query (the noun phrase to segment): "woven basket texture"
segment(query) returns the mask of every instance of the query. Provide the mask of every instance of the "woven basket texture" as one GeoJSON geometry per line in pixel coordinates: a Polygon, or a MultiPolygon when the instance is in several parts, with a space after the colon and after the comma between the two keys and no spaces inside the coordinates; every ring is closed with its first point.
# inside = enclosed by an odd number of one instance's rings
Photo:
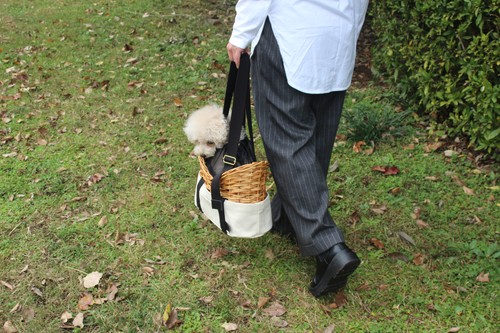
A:
{"type": "MultiPolygon", "coordinates": [[[[266,181],[269,174],[269,163],[266,161],[259,161],[240,166],[227,171],[221,176],[221,196],[228,200],[239,203],[254,203],[259,202],[265,199],[267,195],[266,186],[266,181]]],[[[213,177],[208,170],[204,158],[199,157],[200,171],[200,175],[204,180],[206,188],[210,191],[213,177]]]]}

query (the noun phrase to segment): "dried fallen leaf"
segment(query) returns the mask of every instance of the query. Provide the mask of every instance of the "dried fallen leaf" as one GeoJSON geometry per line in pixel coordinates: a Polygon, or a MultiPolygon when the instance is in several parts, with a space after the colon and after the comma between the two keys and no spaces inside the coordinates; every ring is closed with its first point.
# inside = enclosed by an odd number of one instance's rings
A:
{"type": "Polygon", "coordinates": [[[87,310],[93,303],[94,305],[94,300],[92,294],[88,293],[84,293],[80,298],[78,302],[78,308],[81,310],[87,310]]]}
{"type": "Polygon", "coordinates": [[[489,283],[490,281],[489,277],[489,273],[486,273],[482,272],[476,277],[476,281],[484,283],[489,283]]]}
{"type": "Polygon", "coordinates": [[[411,143],[405,146],[403,146],[403,149],[406,150],[414,150],[415,148],[415,147],[414,143],[411,143]]]}
{"type": "Polygon", "coordinates": [[[359,286],[354,290],[359,291],[371,290],[371,287],[368,282],[365,281],[364,283],[359,286]]]}
{"type": "Polygon", "coordinates": [[[323,333],[333,333],[335,329],[335,324],[332,324],[326,328],[325,329],[323,333]]]}
{"type": "Polygon", "coordinates": [[[453,327],[449,329],[447,333],[455,333],[460,331],[460,327],[453,327]]]}
{"type": "Polygon", "coordinates": [[[19,273],[20,275],[24,273],[28,270],[29,266],[30,265],[25,265],[21,271],[19,273]]]}
{"type": "Polygon", "coordinates": [[[21,309],[21,305],[22,304],[18,303],[10,310],[10,313],[14,313],[20,310],[21,309]]]}
{"type": "Polygon", "coordinates": [[[32,286],[31,288],[32,292],[36,294],[37,296],[42,297],[43,297],[43,293],[42,292],[39,288],[32,286]]]}
{"type": "Polygon", "coordinates": [[[18,331],[14,325],[13,325],[11,321],[6,321],[3,326],[3,331],[6,333],[17,333],[18,331]]]}
{"type": "Polygon", "coordinates": [[[274,260],[275,256],[273,250],[269,248],[270,249],[266,249],[265,253],[265,257],[269,260],[274,260]]]}
{"type": "Polygon", "coordinates": [[[143,273],[147,276],[151,276],[153,275],[155,270],[154,269],[154,268],[149,266],[146,266],[142,267],[142,269],[143,273]]]}
{"type": "Polygon", "coordinates": [[[417,221],[416,219],[416,224],[421,228],[428,228],[429,226],[429,224],[422,220],[418,219],[417,221]]]}
{"type": "Polygon", "coordinates": [[[288,322],[278,317],[272,317],[270,320],[273,326],[275,327],[284,328],[288,326],[288,322]]]}
{"type": "Polygon", "coordinates": [[[221,325],[225,330],[226,332],[235,331],[238,329],[238,325],[234,323],[225,323],[221,325]]]}
{"type": "Polygon", "coordinates": [[[259,309],[266,305],[269,302],[270,298],[271,297],[259,297],[257,308],[259,309]]]}
{"type": "Polygon", "coordinates": [[[178,319],[177,311],[176,308],[172,309],[170,302],[166,307],[162,317],[162,321],[163,325],[167,327],[167,329],[172,329],[178,326],[183,322],[178,319]]]}
{"type": "Polygon", "coordinates": [[[83,328],[84,326],[83,321],[84,317],[83,313],[79,312],[75,317],[72,322],[73,326],[76,327],[83,328]]]}
{"type": "Polygon", "coordinates": [[[433,143],[429,143],[425,145],[424,150],[427,154],[428,153],[432,152],[438,149],[444,145],[444,142],[437,142],[433,143]]]}
{"type": "Polygon", "coordinates": [[[33,308],[27,308],[22,311],[22,321],[26,323],[27,323],[34,319],[35,315],[35,312],[33,308]]]}
{"type": "Polygon", "coordinates": [[[99,305],[104,304],[107,300],[107,298],[98,298],[94,299],[94,300],[93,304],[99,305]]]}
{"type": "Polygon", "coordinates": [[[370,241],[371,244],[375,246],[375,247],[379,249],[383,249],[384,248],[384,244],[379,240],[376,238],[371,238],[370,241]]]}
{"type": "Polygon", "coordinates": [[[130,88],[138,87],[139,88],[143,86],[144,84],[144,82],[138,81],[132,81],[128,83],[127,87],[130,88]]]}
{"type": "Polygon", "coordinates": [[[398,252],[392,252],[387,255],[387,257],[395,261],[397,261],[397,260],[405,262],[405,263],[410,261],[410,260],[407,256],[402,253],[398,252]]]}
{"type": "Polygon", "coordinates": [[[211,304],[214,298],[213,296],[207,296],[203,297],[199,298],[199,299],[203,304],[207,305],[211,304]]]}
{"type": "Polygon", "coordinates": [[[106,290],[107,295],[106,298],[108,301],[112,301],[115,299],[116,295],[118,292],[118,285],[114,283],[106,290]]]}
{"type": "Polygon", "coordinates": [[[332,309],[342,308],[347,302],[347,297],[344,292],[345,291],[341,290],[335,295],[334,302],[328,306],[332,309]]]}
{"type": "Polygon", "coordinates": [[[211,254],[211,258],[214,259],[218,259],[223,257],[227,255],[230,252],[227,249],[223,248],[218,248],[211,254]]]}
{"type": "Polygon", "coordinates": [[[1,284],[11,290],[14,290],[14,286],[7,282],[2,280],[0,280],[0,284],[1,284]]]}
{"type": "Polygon", "coordinates": [[[360,141],[356,142],[353,146],[353,151],[356,153],[361,153],[362,151],[362,146],[367,144],[364,142],[366,141],[360,141]]]}
{"type": "Polygon", "coordinates": [[[48,141],[44,139],[38,139],[37,142],[38,145],[42,146],[46,146],[48,145],[48,141]]]}
{"type": "Polygon", "coordinates": [[[126,61],[127,64],[132,64],[132,65],[137,63],[138,62],[138,58],[132,57],[133,58],[128,58],[126,61]]]}
{"type": "Polygon", "coordinates": [[[424,255],[420,253],[418,253],[414,255],[413,262],[415,265],[419,266],[423,265],[424,261],[424,255]]]}
{"type": "Polygon", "coordinates": [[[384,173],[384,175],[396,175],[400,173],[398,172],[400,172],[398,168],[394,166],[390,166],[392,167],[388,167],[384,173]]]}
{"type": "Polygon", "coordinates": [[[162,318],[162,322],[165,326],[165,324],[168,320],[171,312],[171,305],[169,302],[166,307],[163,313],[162,318]]]}
{"type": "Polygon", "coordinates": [[[339,161],[337,160],[335,160],[333,164],[329,167],[329,172],[333,172],[338,171],[339,165],[339,161]]]}
{"type": "Polygon", "coordinates": [[[7,158],[14,157],[15,157],[19,154],[16,152],[12,152],[10,153],[2,154],[3,157],[7,158]]]}
{"type": "Polygon", "coordinates": [[[413,213],[411,215],[412,218],[415,219],[419,219],[420,217],[421,212],[421,208],[419,207],[415,207],[413,213]]]}
{"type": "Polygon", "coordinates": [[[157,139],[152,143],[157,144],[163,144],[169,141],[168,140],[166,137],[161,137],[157,139]]]}
{"type": "Polygon", "coordinates": [[[463,186],[463,190],[465,194],[470,195],[475,195],[474,191],[471,189],[465,186],[463,186]]]}
{"type": "Polygon", "coordinates": [[[61,315],[61,319],[62,323],[67,323],[68,321],[69,320],[73,318],[72,314],[70,312],[66,311],[61,315]]]}
{"type": "Polygon", "coordinates": [[[85,277],[83,279],[83,284],[86,289],[92,288],[99,284],[99,282],[103,274],[99,272],[96,271],[89,274],[85,277]]]}
{"type": "Polygon", "coordinates": [[[465,187],[465,183],[455,174],[454,174],[451,172],[446,172],[447,175],[451,175],[452,180],[458,185],[461,186],[465,187]]]}
{"type": "Polygon", "coordinates": [[[402,231],[400,231],[396,233],[402,240],[414,246],[416,246],[416,244],[412,237],[411,237],[406,233],[402,231]]]}
{"type": "Polygon", "coordinates": [[[252,303],[250,300],[244,300],[246,301],[242,301],[244,302],[240,304],[243,308],[247,309],[251,309],[253,308],[252,303]]]}
{"type": "Polygon", "coordinates": [[[103,218],[102,216],[98,223],[98,226],[101,227],[105,226],[108,222],[108,220],[107,216],[103,216],[103,218]]]}
{"type": "Polygon", "coordinates": [[[445,150],[444,153],[445,157],[451,157],[459,153],[455,152],[457,151],[451,150],[445,150]]]}
{"type": "Polygon", "coordinates": [[[394,166],[375,166],[370,169],[373,171],[381,172],[384,175],[396,175],[400,172],[398,168],[394,166]]]}
{"type": "Polygon", "coordinates": [[[484,223],[482,221],[478,216],[474,215],[473,218],[474,224],[480,224],[484,223]]]}
{"type": "Polygon", "coordinates": [[[89,176],[86,182],[86,185],[90,187],[91,186],[100,182],[105,176],[99,173],[96,173],[96,174],[89,176]]]}
{"type": "Polygon", "coordinates": [[[381,215],[385,213],[387,211],[387,207],[384,205],[375,205],[374,207],[373,205],[371,209],[370,209],[373,213],[377,215],[381,215]]]}
{"type": "Polygon", "coordinates": [[[123,48],[122,47],[122,51],[126,52],[130,52],[133,51],[134,47],[129,44],[125,44],[123,48]]]}
{"type": "Polygon", "coordinates": [[[434,304],[432,303],[431,303],[427,305],[427,309],[430,311],[435,312],[437,312],[437,310],[434,304]]]}
{"type": "Polygon", "coordinates": [[[273,302],[270,306],[264,309],[263,310],[264,313],[270,316],[274,316],[277,317],[282,316],[285,312],[286,314],[286,310],[284,306],[277,302],[273,302]]]}
{"type": "Polygon", "coordinates": [[[376,171],[384,173],[386,171],[386,167],[380,166],[375,166],[371,168],[372,171],[376,171]]]}
{"type": "Polygon", "coordinates": [[[177,107],[182,107],[183,105],[182,100],[178,98],[174,98],[174,105],[177,107]]]}
{"type": "Polygon", "coordinates": [[[389,285],[385,284],[380,284],[378,287],[379,290],[384,291],[388,289],[389,287],[389,285]]]}
{"type": "Polygon", "coordinates": [[[351,223],[353,227],[360,221],[361,217],[358,211],[354,211],[350,216],[349,218],[349,222],[351,223]]]}

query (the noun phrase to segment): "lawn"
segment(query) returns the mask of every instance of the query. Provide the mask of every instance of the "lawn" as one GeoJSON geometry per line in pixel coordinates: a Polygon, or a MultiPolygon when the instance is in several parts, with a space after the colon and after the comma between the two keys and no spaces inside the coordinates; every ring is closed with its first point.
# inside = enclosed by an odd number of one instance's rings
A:
{"type": "MultiPolygon", "coordinates": [[[[499,326],[498,283],[500,249],[498,245],[499,188],[497,183],[498,165],[478,160],[465,147],[464,140],[444,137],[442,133],[429,131],[426,122],[413,114],[406,120],[412,124],[399,137],[391,127],[381,140],[363,145],[352,138],[351,123],[343,122],[328,177],[331,190],[331,214],[344,231],[348,243],[363,260],[344,292],[316,299],[307,291],[314,269],[314,259],[301,257],[295,244],[270,232],[259,239],[230,239],[203,218],[192,202],[198,166],[182,130],[187,114],[209,102],[222,103],[228,66],[225,48],[234,16],[234,1],[160,0],[127,1],[5,0],[0,5],[0,322],[5,332],[203,332],[471,332],[496,332],[499,326]]],[[[403,111],[391,102],[390,93],[376,84],[356,82],[348,92],[345,115],[372,108],[395,114],[403,111]]],[[[256,141],[260,158],[265,158],[260,141],[256,141]]]]}

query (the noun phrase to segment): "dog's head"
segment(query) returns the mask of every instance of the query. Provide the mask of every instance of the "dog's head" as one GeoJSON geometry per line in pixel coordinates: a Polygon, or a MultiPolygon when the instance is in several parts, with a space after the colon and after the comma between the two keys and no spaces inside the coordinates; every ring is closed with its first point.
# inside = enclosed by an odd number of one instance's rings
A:
{"type": "Polygon", "coordinates": [[[184,127],[184,131],[189,141],[194,144],[193,154],[197,156],[210,157],[214,155],[216,148],[222,148],[227,142],[227,138],[229,129],[227,121],[223,114],[222,110],[219,106],[211,104],[204,107],[193,112],[188,118],[184,127]]]}

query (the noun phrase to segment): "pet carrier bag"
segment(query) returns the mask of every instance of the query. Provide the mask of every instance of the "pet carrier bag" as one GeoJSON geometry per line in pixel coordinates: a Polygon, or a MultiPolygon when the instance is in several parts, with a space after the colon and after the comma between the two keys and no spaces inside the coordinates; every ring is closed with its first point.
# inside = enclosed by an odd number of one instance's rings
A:
{"type": "Polygon", "coordinates": [[[209,158],[198,157],[200,166],[195,193],[195,204],[210,221],[228,235],[233,237],[252,238],[261,236],[271,229],[272,221],[270,199],[266,189],[266,182],[269,172],[268,161],[256,161],[251,119],[249,75],[250,67],[250,60],[248,54],[242,54],[239,69],[233,61],[230,67],[223,110],[223,114],[227,119],[232,102],[232,110],[230,120],[228,143],[222,148],[217,150],[214,156],[209,158]],[[242,128],[245,128],[245,137],[241,139],[242,128]]]}

